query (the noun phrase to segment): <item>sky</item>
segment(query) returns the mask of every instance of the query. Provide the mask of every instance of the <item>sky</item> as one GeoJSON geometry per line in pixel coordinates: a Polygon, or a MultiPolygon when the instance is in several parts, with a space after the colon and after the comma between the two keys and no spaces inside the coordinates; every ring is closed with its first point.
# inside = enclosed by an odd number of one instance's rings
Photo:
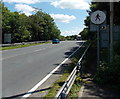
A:
{"type": "Polygon", "coordinates": [[[61,35],[66,36],[74,35],[78,35],[83,29],[85,27],[84,24],[84,19],[85,19],[87,15],[88,17],[87,10],[89,10],[90,5],[89,5],[91,0],[3,0],[4,3],[7,8],[12,12],[17,11],[23,13],[24,13],[28,16],[32,15],[33,13],[34,15],[35,8],[39,8],[40,9],[44,12],[50,14],[53,19],[54,19],[57,26],[60,30],[61,31],[61,35]]]}

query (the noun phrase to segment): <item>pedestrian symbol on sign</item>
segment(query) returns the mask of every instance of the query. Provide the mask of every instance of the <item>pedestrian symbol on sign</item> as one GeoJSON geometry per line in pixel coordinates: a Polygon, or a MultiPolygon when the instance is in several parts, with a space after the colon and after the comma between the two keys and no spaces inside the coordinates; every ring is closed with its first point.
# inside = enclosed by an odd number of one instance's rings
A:
{"type": "Polygon", "coordinates": [[[100,22],[100,15],[98,14],[97,13],[95,21],[99,20],[100,22]]]}

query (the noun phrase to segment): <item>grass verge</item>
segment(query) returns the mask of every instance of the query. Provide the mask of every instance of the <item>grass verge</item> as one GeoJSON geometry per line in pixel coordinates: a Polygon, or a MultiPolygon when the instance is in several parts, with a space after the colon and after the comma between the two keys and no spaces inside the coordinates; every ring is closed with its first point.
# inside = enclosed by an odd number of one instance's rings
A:
{"type": "Polygon", "coordinates": [[[44,43],[39,43],[31,44],[19,45],[6,47],[0,47],[0,50],[8,50],[13,49],[26,47],[39,45],[43,44],[47,44],[52,42],[46,42],[44,43]]]}
{"type": "Polygon", "coordinates": [[[84,81],[83,80],[80,76],[80,73],[78,73],[74,83],[72,86],[72,87],[67,97],[67,99],[74,99],[78,97],[79,95],[78,94],[82,85],[86,82],[84,81]]]}

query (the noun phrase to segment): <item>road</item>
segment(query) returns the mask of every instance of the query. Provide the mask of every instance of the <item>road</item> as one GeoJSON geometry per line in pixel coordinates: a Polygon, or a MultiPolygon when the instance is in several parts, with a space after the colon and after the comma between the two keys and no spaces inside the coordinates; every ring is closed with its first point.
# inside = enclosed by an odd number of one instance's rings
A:
{"type": "Polygon", "coordinates": [[[3,51],[2,54],[2,91],[2,95],[3,97],[7,97],[23,93],[27,92],[34,86],[39,82],[55,68],[62,62],[72,54],[81,44],[81,42],[75,41],[65,41],[58,44],[47,44],[34,46],[22,48],[15,49],[3,51]]]}

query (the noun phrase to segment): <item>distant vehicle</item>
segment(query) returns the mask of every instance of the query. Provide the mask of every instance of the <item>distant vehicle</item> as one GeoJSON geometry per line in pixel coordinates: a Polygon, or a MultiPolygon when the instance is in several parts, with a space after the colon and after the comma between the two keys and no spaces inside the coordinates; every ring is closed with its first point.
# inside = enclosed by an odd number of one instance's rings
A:
{"type": "Polygon", "coordinates": [[[52,42],[54,44],[60,43],[61,42],[57,39],[53,39],[52,42]]]}

